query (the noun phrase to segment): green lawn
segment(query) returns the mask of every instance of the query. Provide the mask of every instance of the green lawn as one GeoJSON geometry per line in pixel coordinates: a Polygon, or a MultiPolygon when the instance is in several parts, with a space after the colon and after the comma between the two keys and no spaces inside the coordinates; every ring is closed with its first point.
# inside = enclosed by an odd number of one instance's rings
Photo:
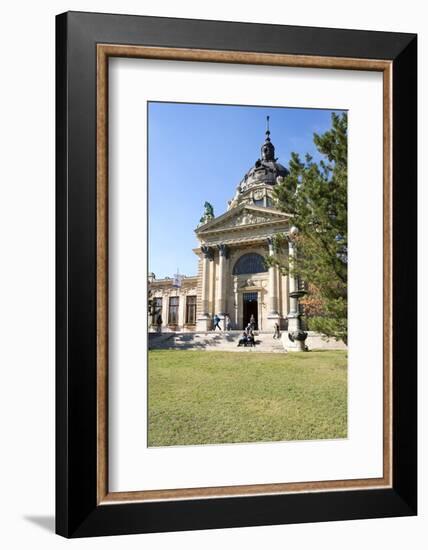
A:
{"type": "Polygon", "coordinates": [[[185,445],[267,441],[343,438],[347,436],[347,355],[345,351],[314,351],[306,353],[273,354],[267,353],[244,353],[172,350],[154,350],[149,352],[149,411],[148,442],[149,446],[185,445]]]}

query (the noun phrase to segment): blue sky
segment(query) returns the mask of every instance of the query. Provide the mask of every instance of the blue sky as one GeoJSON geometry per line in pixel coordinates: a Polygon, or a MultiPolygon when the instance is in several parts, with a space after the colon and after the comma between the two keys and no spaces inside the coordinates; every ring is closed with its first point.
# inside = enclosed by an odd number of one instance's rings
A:
{"type": "Polygon", "coordinates": [[[154,272],[157,278],[174,275],[178,267],[181,274],[196,275],[197,257],[191,250],[198,245],[194,231],[203,212],[203,205],[206,200],[213,205],[216,217],[227,210],[227,201],[233,197],[236,187],[244,175],[260,156],[260,148],[265,139],[266,115],[270,116],[271,139],[279,162],[287,167],[292,150],[303,155],[309,152],[317,161],[319,157],[313,143],[313,132],[321,133],[330,128],[332,110],[306,109],[150,102],[148,106],[149,204],[149,271],[154,272]]]}

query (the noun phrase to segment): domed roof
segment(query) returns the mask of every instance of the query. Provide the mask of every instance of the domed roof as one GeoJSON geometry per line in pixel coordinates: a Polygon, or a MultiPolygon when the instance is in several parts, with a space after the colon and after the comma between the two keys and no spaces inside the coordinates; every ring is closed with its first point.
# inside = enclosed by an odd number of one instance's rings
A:
{"type": "Polygon", "coordinates": [[[249,170],[238,185],[234,196],[232,200],[228,201],[228,210],[236,207],[244,203],[256,204],[260,207],[272,207],[273,188],[280,178],[288,177],[289,171],[282,164],[278,163],[275,157],[275,148],[270,139],[269,122],[269,117],[267,117],[267,128],[265,141],[261,147],[261,156],[249,170]]]}
{"type": "Polygon", "coordinates": [[[258,160],[255,164],[245,175],[240,184],[241,190],[243,191],[248,188],[261,184],[265,184],[276,185],[278,177],[284,177],[289,174],[288,170],[275,160],[270,161],[258,160]]]}
{"type": "Polygon", "coordinates": [[[277,162],[277,158],[275,158],[275,148],[270,139],[269,122],[269,117],[267,117],[267,128],[265,141],[261,148],[261,159],[258,159],[245,175],[238,186],[242,192],[251,187],[261,184],[265,184],[276,185],[278,177],[285,177],[290,173],[284,166],[277,162]]]}

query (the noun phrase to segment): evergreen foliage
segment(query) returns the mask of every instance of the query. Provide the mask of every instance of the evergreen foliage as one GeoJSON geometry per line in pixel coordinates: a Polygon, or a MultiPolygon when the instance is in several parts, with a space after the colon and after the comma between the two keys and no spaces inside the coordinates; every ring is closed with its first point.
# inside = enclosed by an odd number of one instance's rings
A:
{"type": "MultiPolygon", "coordinates": [[[[296,238],[297,261],[292,265],[287,265],[277,257],[273,259],[284,273],[289,273],[309,283],[308,303],[318,304],[310,320],[310,328],[330,337],[347,342],[347,275],[348,253],[347,218],[347,113],[339,115],[333,113],[331,129],[320,135],[314,133],[314,143],[324,159],[317,163],[307,154],[302,161],[297,153],[292,153],[290,164],[290,172],[275,188],[277,207],[281,210],[294,216],[293,224],[300,230],[296,238]]],[[[284,236],[277,236],[278,241],[284,240],[284,236]]]]}

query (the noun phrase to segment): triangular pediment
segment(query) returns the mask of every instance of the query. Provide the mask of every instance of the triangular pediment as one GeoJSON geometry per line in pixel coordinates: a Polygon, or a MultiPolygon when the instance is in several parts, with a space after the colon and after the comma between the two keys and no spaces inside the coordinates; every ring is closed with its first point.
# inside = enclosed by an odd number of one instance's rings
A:
{"type": "Polygon", "coordinates": [[[274,225],[287,223],[292,216],[271,208],[258,207],[246,205],[243,205],[232,209],[196,229],[196,234],[201,237],[203,234],[240,229],[251,226],[251,227],[272,224],[274,225]]]}

